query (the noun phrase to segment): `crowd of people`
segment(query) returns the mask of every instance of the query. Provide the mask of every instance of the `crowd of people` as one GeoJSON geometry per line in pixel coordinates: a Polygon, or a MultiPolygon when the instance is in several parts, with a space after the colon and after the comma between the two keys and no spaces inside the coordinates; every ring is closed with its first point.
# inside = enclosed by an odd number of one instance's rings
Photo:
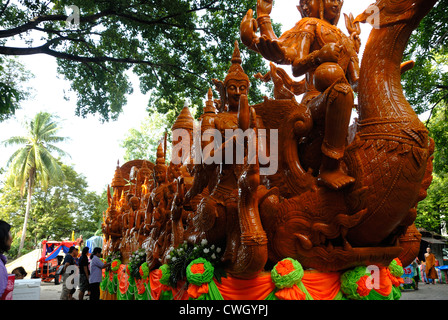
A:
{"type": "Polygon", "coordinates": [[[81,255],[79,258],[79,250],[76,246],[71,246],[62,263],[62,269],[60,274],[62,275],[62,290],[60,298],[62,300],[77,300],[73,297],[78,287],[78,299],[83,300],[85,296],[90,296],[90,300],[99,300],[100,296],[100,283],[102,279],[102,270],[111,264],[106,264],[101,261],[102,249],[98,247],[94,248],[89,258],[89,247],[83,247],[81,255]],[[74,277],[69,277],[76,272],[78,269],[79,283],[77,287],[74,284],[74,277]],[[75,266],[71,268],[70,266],[75,266]]]}
{"type": "MultiPolygon", "coordinates": [[[[89,247],[84,247],[79,255],[80,246],[71,246],[66,254],[58,272],[62,277],[62,290],[60,300],[78,300],[73,296],[78,288],[78,299],[81,300],[88,296],[90,300],[100,300],[100,283],[102,279],[102,270],[110,265],[102,262],[101,258],[102,254],[102,249],[98,247],[94,248],[89,256],[89,247]],[[78,277],[78,281],[74,281],[74,277],[78,277]]],[[[10,230],[11,226],[6,222],[0,219],[0,300],[4,299],[4,295],[8,280],[8,273],[6,267],[7,259],[5,255],[11,248],[12,238],[10,230]]],[[[23,267],[17,267],[12,272],[16,279],[23,279],[27,274],[23,267]]]]}

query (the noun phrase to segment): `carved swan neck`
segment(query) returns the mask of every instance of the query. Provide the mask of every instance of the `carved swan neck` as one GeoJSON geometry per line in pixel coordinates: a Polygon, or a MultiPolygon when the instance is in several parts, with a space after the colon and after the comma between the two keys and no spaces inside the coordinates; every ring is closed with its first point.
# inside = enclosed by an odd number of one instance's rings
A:
{"type": "Polygon", "coordinates": [[[417,118],[416,114],[405,98],[402,88],[400,66],[405,48],[412,32],[438,0],[401,1],[401,6],[407,10],[400,15],[398,5],[388,3],[391,1],[378,1],[377,4],[380,9],[379,19],[383,22],[378,29],[373,28],[369,37],[362,60],[359,84],[359,121],[366,121],[379,118],[398,118],[411,121],[417,118]],[[388,16],[389,12],[394,12],[394,16],[388,16]],[[411,2],[415,5],[410,6],[411,2]]]}

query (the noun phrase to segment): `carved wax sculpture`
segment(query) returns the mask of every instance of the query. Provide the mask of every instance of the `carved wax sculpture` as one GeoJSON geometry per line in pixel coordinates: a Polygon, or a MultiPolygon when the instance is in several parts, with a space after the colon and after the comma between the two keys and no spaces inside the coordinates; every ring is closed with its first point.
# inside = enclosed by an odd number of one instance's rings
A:
{"type": "MultiPolygon", "coordinates": [[[[318,0],[301,1],[299,9],[303,17],[294,28],[277,38],[272,30],[269,15],[273,2],[259,0],[257,4],[257,20],[253,19],[252,9],[248,11],[241,24],[241,38],[248,47],[274,62],[291,65],[294,76],[306,75],[305,85],[286,79],[282,86],[290,89],[302,87],[304,95],[301,103],[311,112],[312,127],[296,136],[297,150],[290,150],[288,140],[280,161],[290,170],[277,180],[286,181],[289,188],[294,180],[302,187],[293,196],[280,188],[286,198],[282,201],[276,214],[262,217],[269,239],[270,258],[276,260],[286,257],[295,257],[305,266],[323,270],[339,270],[361,264],[387,265],[394,256],[399,256],[405,265],[413,260],[412,247],[419,246],[419,239],[406,243],[406,251],[401,247],[399,239],[406,240],[406,231],[415,234],[414,224],[417,202],[424,198],[431,179],[433,145],[426,129],[404,97],[400,83],[402,53],[410,34],[434,5],[436,0],[377,1],[380,25],[371,32],[359,70],[357,56],[359,46],[359,22],[366,22],[368,11],[355,19],[346,16],[346,24],[352,35],[348,38],[337,27],[342,1],[318,0]],[[358,91],[359,119],[355,125],[353,139],[348,141],[348,121],[353,104],[353,94],[348,84],[358,91]],[[309,185],[303,183],[311,176],[315,178],[309,185]],[[260,37],[255,33],[259,27],[260,37]]],[[[267,119],[264,115],[273,115],[264,104],[256,107],[258,114],[267,119]]],[[[277,121],[265,122],[266,126],[277,125],[286,119],[277,121]]],[[[277,73],[282,78],[288,78],[283,73],[277,73]]],[[[271,65],[271,74],[277,72],[271,65]]]]}
{"type": "MultiPolygon", "coordinates": [[[[344,17],[350,36],[346,36],[336,26],[343,2],[335,0],[301,0],[298,8],[303,18],[293,28],[277,38],[272,29],[269,14],[273,4],[267,0],[258,0],[256,20],[251,9],[241,21],[241,38],[244,44],[270,61],[270,73],[255,78],[274,83],[273,98],[265,97],[263,102],[250,106],[248,101],[249,79],[242,68],[239,48],[236,42],[228,73],[224,81],[214,80],[220,100],[213,100],[213,91],[209,90],[203,115],[199,118],[201,139],[190,139],[191,148],[201,149],[202,162],[194,163],[182,153],[182,164],[165,164],[165,150],[160,144],[154,169],[154,186],[150,191],[143,179],[137,179],[142,186],[115,186],[113,197],[108,194],[109,206],[103,226],[109,251],[122,241],[121,250],[129,250],[133,245],[132,234],[138,231],[140,244],[146,250],[148,266],[153,269],[166,262],[167,253],[185,240],[196,245],[203,240],[225,249],[222,260],[228,274],[241,279],[252,279],[269,266],[289,257],[298,260],[304,268],[312,268],[321,271],[341,271],[356,266],[387,266],[398,256],[404,265],[411,263],[418,251],[421,236],[414,226],[417,203],[424,198],[431,182],[433,143],[426,129],[404,97],[400,82],[401,73],[412,67],[412,63],[401,64],[402,54],[410,34],[434,5],[437,0],[379,0],[375,4],[379,10],[379,25],[371,31],[360,67],[358,61],[360,23],[367,21],[369,9],[354,20],[352,15],[344,17]],[[218,154],[236,150],[238,144],[243,145],[244,163],[228,163],[218,154]],[[255,136],[243,141],[225,135],[227,129],[255,130],[255,136]],[[357,90],[359,119],[349,128],[350,113],[354,107],[353,92],[357,90]],[[122,234],[128,241],[117,239],[117,222],[121,220],[135,231],[122,234]],[[293,80],[278,64],[291,65],[293,75],[304,79],[293,80]],[[139,204],[135,219],[128,220],[134,202],[139,204]],[[216,129],[222,138],[222,142],[216,141],[208,129],[216,129]],[[119,201],[123,195],[136,198],[129,203],[119,201]],[[276,171],[266,174],[260,170],[273,165],[276,171]],[[256,155],[247,151],[255,146],[256,155]],[[299,103],[295,97],[303,94],[299,103]]],[[[194,122],[186,106],[172,129],[180,128],[191,132],[194,122]]],[[[127,162],[121,169],[126,179],[133,164],[127,162]]]]}
{"type": "MultiPolygon", "coordinates": [[[[109,186],[107,190],[109,206],[103,216],[103,222],[102,226],[104,238],[104,251],[105,256],[120,250],[126,260],[134,248],[138,247],[143,239],[139,238],[138,228],[141,227],[141,209],[145,196],[139,191],[146,182],[145,188],[150,192],[152,188],[151,181],[149,183],[146,177],[151,177],[154,165],[148,161],[140,160],[134,160],[126,163],[122,166],[117,165],[111,185],[112,191],[112,196],[109,186]],[[129,202],[132,198],[135,203],[139,203],[140,207],[132,207],[129,202]],[[128,180],[133,180],[135,184],[128,184],[128,180]],[[129,179],[133,170],[134,179],[129,179]]],[[[144,211],[147,211],[145,206],[144,211]]]]}

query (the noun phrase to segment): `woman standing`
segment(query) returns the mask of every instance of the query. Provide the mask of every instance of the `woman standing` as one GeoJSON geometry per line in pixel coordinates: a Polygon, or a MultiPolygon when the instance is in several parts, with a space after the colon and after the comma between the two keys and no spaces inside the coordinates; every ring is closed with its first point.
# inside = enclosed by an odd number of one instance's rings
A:
{"type": "Polygon", "coordinates": [[[87,255],[89,251],[89,247],[84,247],[81,256],[79,260],[79,293],[78,297],[79,301],[84,299],[84,295],[87,290],[90,295],[89,284],[89,260],[87,255]]]}
{"type": "Polygon", "coordinates": [[[102,249],[98,247],[95,247],[92,253],[92,258],[90,264],[90,275],[89,280],[90,286],[89,284],[90,292],[90,300],[99,300],[100,296],[100,283],[102,280],[102,270],[111,264],[105,264],[100,260],[102,249]]]}
{"type": "Polygon", "coordinates": [[[8,283],[8,275],[6,267],[7,258],[3,254],[4,252],[8,252],[10,249],[12,241],[12,236],[11,238],[10,230],[11,226],[6,222],[0,219],[0,301],[2,298],[8,283]]]}

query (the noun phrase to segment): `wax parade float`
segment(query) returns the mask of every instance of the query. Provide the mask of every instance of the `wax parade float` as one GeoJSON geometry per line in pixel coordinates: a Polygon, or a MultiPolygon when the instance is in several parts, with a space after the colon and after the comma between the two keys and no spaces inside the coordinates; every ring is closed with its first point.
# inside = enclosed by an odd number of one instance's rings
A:
{"type": "Polygon", "coordinates": [[[332,1],[301,1],[299,8],[303,18],[294,28],[277,38],[272,29],[269,14],[273,4],[265,0],[258,0],[256,20],[251,9],[241,21],[241,39],[243,44],[273,62],[269,73],[257,78],[274,83],[274,98],[266,97],[262,103],[250,106],[247,99],[249,79],[242,68],[237,41],[225,81],[213,80],[220,99],[214,99],[211,88],[197,127],[186,105],[173,126],[173,150],[171,162],[166,164],[166,139],[159,145],[156,164],[143,160],[135,160],[117,167],[108,197],[109,207],[103,216],[104,258],[112,264],[104,273],[101,289],[103,299],[136,300],[196,299],[215,300],[281,300],[400,299],[403,266],[409,265],[418,253],[421,237],[414,225],[417,203],[424,198],[431,182],[433,141],[402,93],[400,74],[412,67],[412,63],[401,64],[402,54],[411,33],[437,0],[381,0],[376,2],[378,25],[372,29],[360,67],[358,59],[360,24],[369,19],[369,10],[355,18],[345,16],[350,36],[346,36],[335,26],[339,18],[341,3],[335,6],[332,1]],[[354,107],[354,89],[358,92],[358,120],[349,128],[350,112],[354,107]],[[294,77],[305,75],[305,80],[295,82],[278,64],[291,65],[294,77]],[[253,132],[242,140],[236,132],[253,132]]]}

